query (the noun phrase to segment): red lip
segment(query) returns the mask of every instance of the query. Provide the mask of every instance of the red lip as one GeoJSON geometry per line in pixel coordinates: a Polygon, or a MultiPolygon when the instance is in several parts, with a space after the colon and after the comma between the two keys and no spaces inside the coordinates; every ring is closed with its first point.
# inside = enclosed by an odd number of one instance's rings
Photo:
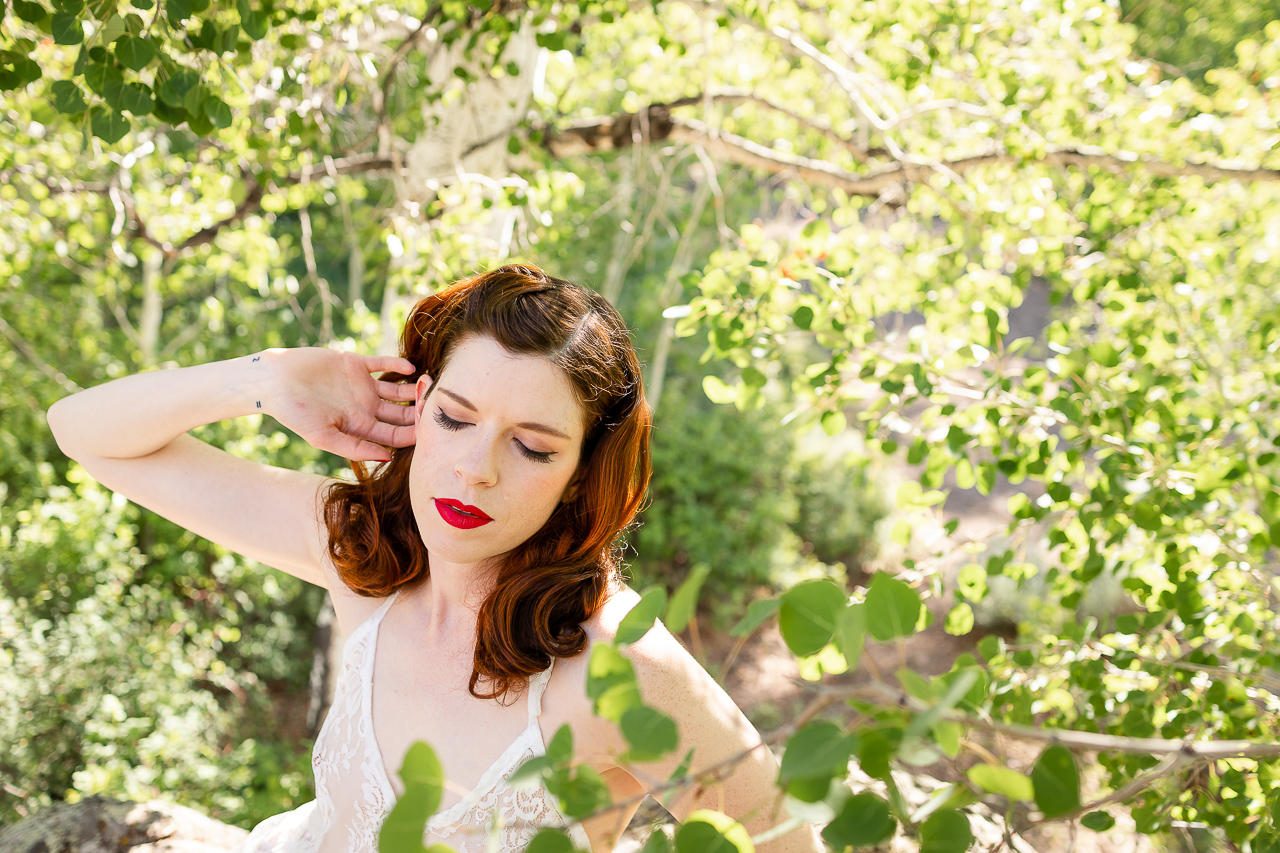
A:
{"type": "Polygon", "coordinates": [[[435,501],[438,511],[443,519],[452,526],[462,529],[472,529],[491,522],[492,518],[476,507],[462,503],[456,500],[436,498],[435,501]]]}

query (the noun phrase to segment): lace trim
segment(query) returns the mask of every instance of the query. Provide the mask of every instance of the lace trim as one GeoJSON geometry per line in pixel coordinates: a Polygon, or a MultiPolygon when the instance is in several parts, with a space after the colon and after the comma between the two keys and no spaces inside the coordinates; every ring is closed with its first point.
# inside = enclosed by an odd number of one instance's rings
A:
{"type": "MultiPolygon", "coordinates": [[[[372,680],[378,628],[398,593],[391,596],[346,638],[334,700],[311,757],[316,783],[316,799],[295,810],[266,819],[254,829],[242,850],[260,853],[306,853],[336,846],[337,838],[329,838],[337,810],[333,793],[343,786],[359,786],[359,800],[342,802],[345,848],[354,853],[374,853],[378,832],[396,797],[372,731],[372,680]]],[[[568,821],[546,788],[515,789],[506,783],[521,762],[546,752],[538,721],[544,692],[556,660],[548,668],[528,679],[529,724],[480,778],[475,788],[456,804],[430,818],[423,837],[447,842],[460,853],[519,853],[543,826],[562,826],[576,845],[589,851],[590,843],[580,823],[568,821]]]]}

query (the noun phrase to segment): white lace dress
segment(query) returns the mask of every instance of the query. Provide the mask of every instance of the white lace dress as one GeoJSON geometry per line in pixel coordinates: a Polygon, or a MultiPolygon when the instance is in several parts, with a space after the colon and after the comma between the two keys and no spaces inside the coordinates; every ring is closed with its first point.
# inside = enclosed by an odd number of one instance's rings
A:
{"type": "MultiPolygon", "coordinates": [[[[394,593],[346,640],[334,700],[312,753],[317,798],[295,810],[269,818],[256,826],[237,853],[375,853],[378,833],[396,798],[372,734],[372,678],[378,626],[396,597],[394,593]]],[[[528,690],[529,725],[482,776],[474,790],[454,806],[433,816],[427,823],[423,844],[445,843],[460,853],[518,853],[543,826],[563,826],[578,849],[589,851],[591,846],[580,824],[568,822],[544,786],[516,790],[506,783],[517,767],[529,757],[545,754],[545,743],[538,723],[542,696],[555,664],[530,679],[528,690]],[[488,845],[491,832],[497,845],[488,845]]]]}

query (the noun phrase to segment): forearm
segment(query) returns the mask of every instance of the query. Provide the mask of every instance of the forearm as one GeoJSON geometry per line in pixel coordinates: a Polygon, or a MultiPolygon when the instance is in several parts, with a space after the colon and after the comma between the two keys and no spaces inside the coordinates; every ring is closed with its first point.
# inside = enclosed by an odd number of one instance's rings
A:
{"type": "Polygon", "coordinates": [[[269,353],[262,353],[190,367],[137,374],[96,386],[58,401],[48,411],[48,423],[61,449],[71,458],[140,458],[163,448],[179,436],[200,425],[266,410],[271,378],[269,353]]]}

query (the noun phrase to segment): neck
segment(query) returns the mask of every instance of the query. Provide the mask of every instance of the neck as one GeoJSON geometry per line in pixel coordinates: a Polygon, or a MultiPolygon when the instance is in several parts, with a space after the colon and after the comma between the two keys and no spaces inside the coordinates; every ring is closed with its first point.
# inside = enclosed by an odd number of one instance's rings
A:
{"type": "Polygon", "coordinates": [[[477,634],[478,612],[493,584],[477,578],[477,566],[461,566],[431,559],[430,577],[413,595],[418,614],[419,634],[424,640],[434,646],[473,649],[477,634]]]}

